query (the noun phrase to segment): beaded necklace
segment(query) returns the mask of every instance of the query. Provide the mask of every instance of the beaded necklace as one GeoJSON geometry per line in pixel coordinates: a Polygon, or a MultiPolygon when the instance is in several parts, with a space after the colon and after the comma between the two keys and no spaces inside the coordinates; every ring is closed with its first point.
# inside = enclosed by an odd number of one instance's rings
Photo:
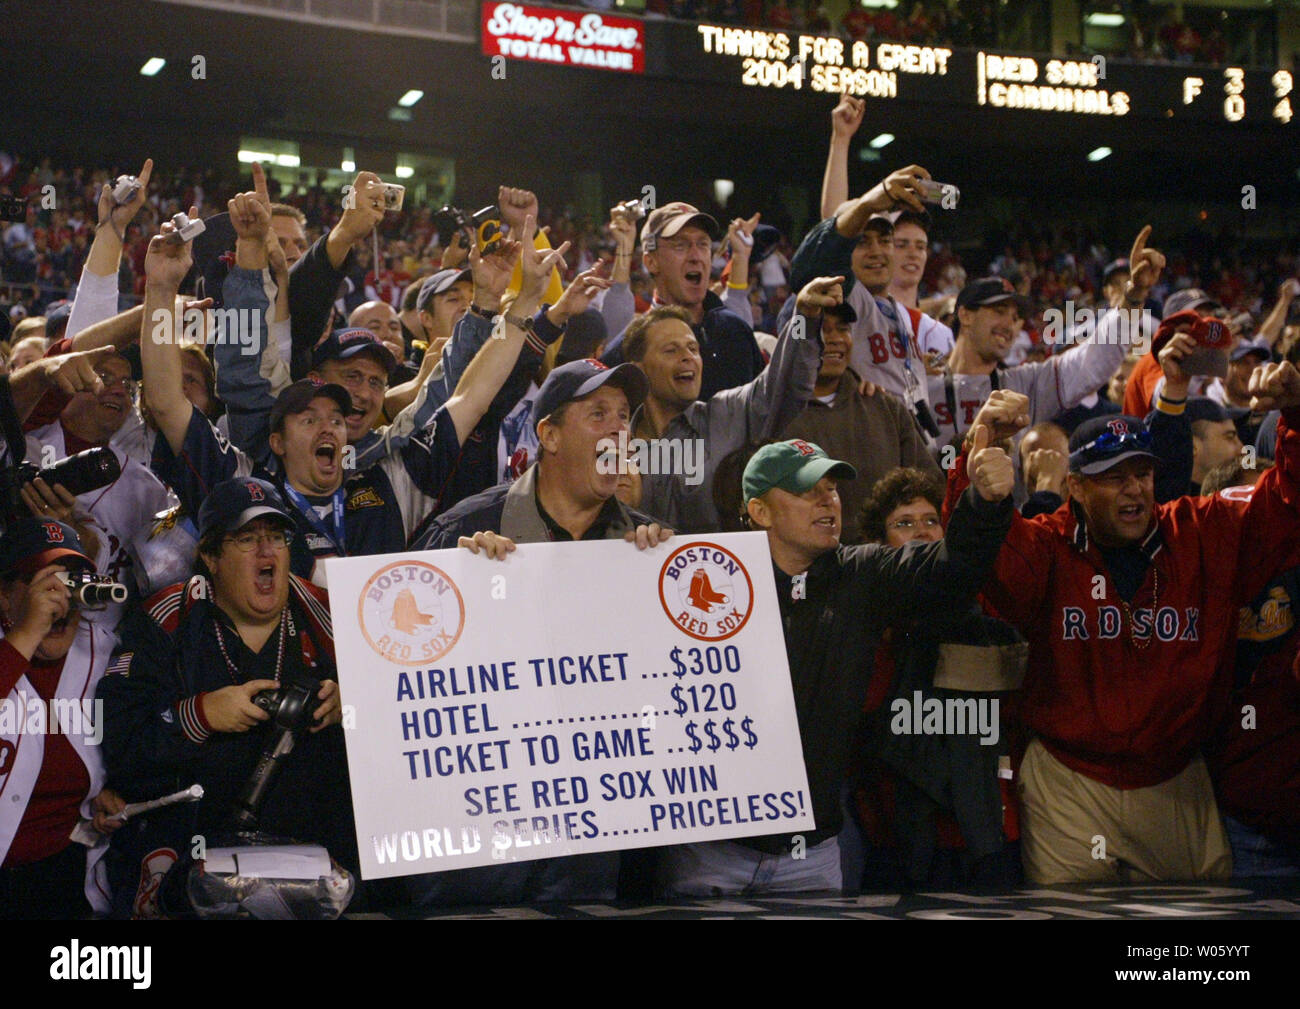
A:
{"type": "MultiPolygon", "coordinates": [[[[276,682],[280,682],[287,637],[290,625],[289,606],[283,609],[280,624],[280,634],[274,678],[276,682]]],[[[237,677],[238,669],[229,656],[225,643],[221,626],[219,620],[215,622],[217,641],[233,683],[237,684],[240,682],[237,677]]]]}

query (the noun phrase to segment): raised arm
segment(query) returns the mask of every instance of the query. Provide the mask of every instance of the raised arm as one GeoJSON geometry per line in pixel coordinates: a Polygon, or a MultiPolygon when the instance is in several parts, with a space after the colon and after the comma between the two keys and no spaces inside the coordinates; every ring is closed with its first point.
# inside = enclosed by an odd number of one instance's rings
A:
{"type": "MultiPolygon", "coordinates": [[[[181,283],[192,265],[191,244],[171,241],[168,236],[174,230],[169,222],[162,224],[162,234],[151,238],[145,261],[146,280],[144,310],[140,341],[145,401],[160,433],[175,453],[180,452],[193,408],[183,392],[183,376],[179,343],[182,332],[182,319],[176,309],[176,297],[181,283]]],[[[197,216],[197,208],[192,208],[191,213],[197,216]]]]}
{"type": "Polygon", "coordinates": [[[227,406],[230,440],[254,459],[264,464],[270,458],[268,413],[279,390],[289,383],[288,367],[280,355],[279,345],[269,339],[270,318],[275,314],[278,295],[271,266],[272,255],[279,253],[278,240],[272,248],[271,205],[261,165],[252,165],[254,189],[229,200],[228,215],[236,233],[235,263],[223,282],[223,306],[241,320],[237,339],[230,333],[214,347],[217,393],[227,406]],[[252,328],[245,332],[243,322],[251,320],[252,328]]]}
{"type": "Polygon", "coordinates": [[[783,326],[769,364],[755,379],[745,385],[717,392],[708,403],[711,421],[728,430],[743,427],[746,442],[756,444],[778,435],[802,412],[813,392],[821,353],[821,318],[823,310],[843,302],[842,276],[818,278],[808,283],[797,295],[795,312],[783,326]]]}
{"type": "Polygon", "coordinates": [[[1279,289],[1278,296],[1269,314],[1260,326],[1257,337],[1266,341],[1270,347],[1274,346],[1282,331],[1291,303],[1300,296],[1300,281],[1293,277],[1283,282],[1279,289]]]}
{"type": "Polygon", "coordinates": [[[533,242],[536,231],[535,220],[530,214],[526,219],[515,251],[521,267],[522,285],[510,312],[500,316],[499,329],[469,364],[446,405],[462,444],[477,425],[511,372],[525,338],[525,329],[516,323],[531,317],[539,306],[552,269],[570,246],[566,241],[559,249],[544,251],[536,249],[533,242]]]}
{"type": "Polygon", "coordinates": [[[147,158],[137,177],[139,189],[132,199],[121,205],[116,204],[112,196],[113,180],[107,181],[101,189],[98,202],[98,221],[90,249],[81,275],[65,335],[73,340],[73,350],[93,349],[93,344],[79,345],[75,339],[86,328],[110,318],[118,312],[118,275],[126,229],[147,201],[153,162],[147,158]]]}
{"type": "Polygon", "coordinates": [[[289,271],[289,304],[293,352],[292,372],[294,378],[303,378],[310,369],[311,349],[322,334],[354,243],[369,234],[382,221],[384,214],[383,184],[375,173],[364,171],[358,174],[352,185],[353,198],[327,236],[314,243],[289,271]]]}
{"type": "Polygon", "coordinates": [[[821,218],[831,218],[839,206],[848,200],[849,191],[848,174],[848,158],[852,139],[862,121],[865,109],[865,101],[843,94],[831,114],[832,124],[832,133],[821,193],[821,218]]]}

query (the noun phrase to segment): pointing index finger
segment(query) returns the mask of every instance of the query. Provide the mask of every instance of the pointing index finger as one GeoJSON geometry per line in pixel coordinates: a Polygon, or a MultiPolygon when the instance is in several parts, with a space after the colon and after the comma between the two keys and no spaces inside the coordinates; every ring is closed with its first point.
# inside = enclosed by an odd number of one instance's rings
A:
{"type": "Polygon", "coordinates": [[[1139,232],[1132,246],[1130,257],[1130,267],[1135,270],[1145,250],[1146,246],[1146,242],[1152,230],[1152,226],[1148,224],[1139,232]]]}
{"type": "Polygon", "coordinates": [[[265,174],[262,166],[260,162],[254,162],[252,166],[252,178],[254,190],[259,200],[269,205],[270,201],[265,174]]]}

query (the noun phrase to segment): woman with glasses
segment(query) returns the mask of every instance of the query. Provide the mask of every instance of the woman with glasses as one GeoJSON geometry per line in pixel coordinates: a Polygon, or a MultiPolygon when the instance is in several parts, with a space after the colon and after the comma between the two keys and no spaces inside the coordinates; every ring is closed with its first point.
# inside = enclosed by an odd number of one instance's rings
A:
{"type": "Polygon", "coordinates": [[[104,724],[90,702],[98,679],[103,675],[113,644],[111,632],[82,618],[66,579],[72,573],[95,572],[73,527],[51,519],[25,518],[11,525],[0,542],[0,701],[0,833],[0,918],[78,919],[109,910],[107,883],[101,862],[106,847],[100,844],[89,850],[69,837],[81,820],[91,820],[94,830],[108,835],[121,824],[109,818],[123,808],[121,798],[105,788],[105,774],[99,744],[104,724]]]}
{"type": "Polygon", "coordinates": [[[245,476],[216,484],[199,514],[199,575],[160,593],[123,621],[118,659],[100,689],[105,711],[104,760],[127,801],[152,799],[199,783],[205,791],[200,802],[163,809],[138,825],[132,822],[115,845],[110,867],[116,913],[140,917],[157,915],[157,887],[171,862],[190,849],[193,835],[215,838],[232,830],[232,810],[273,729],[271,716],[253,701],[259,695],[305,679],[314,685],[318,707],[287,757],[261,808],[260,830],[325,846],[336,859],[356,873],[356,856],[331,626],[326,593],[290,572],[289,546],[295,534],[293,516],[272,483],[245,476]]]}
{"type": "MultiPolygon", "coordinates": [[[[1005,688],[1023,668],[1023,649],[1011,627],[981,613],[975,604],[960,613],[932,612],[907,631],[888,629],[882,648],[889,660],[878,662],[864,708],[850,783],[846,791],[846,828],[839,837],[846,892],[927,885],[1014,884],[1019,879],[1014,797],[1001,769],[1011,747],[1000,727],[1005,688]],[[963,710],[988,713],[981,736],[978,714],[962,733],[920,734],[899,731],[899,715],[919,702],[923,709],[927,700],[962,700],[963,710]],[[990,681],[982,688],[952,689],[978,672],[990,681]]],[[[913,468],[897,468],[876,483],[864,504],[860,515],[862,539],[901,549],[911,543],[934,543],[945,538],[941,515],[945,485],[932,474],[913,468]]]]}

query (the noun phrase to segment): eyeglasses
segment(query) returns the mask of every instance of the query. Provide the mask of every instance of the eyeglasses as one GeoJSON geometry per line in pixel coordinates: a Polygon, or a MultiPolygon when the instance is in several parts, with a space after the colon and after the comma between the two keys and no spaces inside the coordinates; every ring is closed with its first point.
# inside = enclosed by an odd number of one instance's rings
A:
{"type": "Polygon", "coordinates": [[[106,371],[96,371],[97,376],[106,390],[115,385],[120,383],[128,394],[134,394],[136,387],[136,382],[129,376],[119,376],[106,371]]]}
{"type": "Polygon", "coordinates": [[[378,393],[384,393],[388,388],[388,381],[374,376],[368,378],[360,372],[352,371],[340,374],[340,379],[344,385],[350,389],[368,385],[370,389],[378,393]]]}
{"type": "MultiPolygon", "coordinates": [[[[887,529],[908,532],[916,528],[918,524],[918,520],[909,517],[900,519],[888,524],[887,529]]],[[[930,515],[920,519],[919,524],[927,530],[937,528],[942,524],[937,516],[930,515]]]]}
{"type": "Polygon", "coordinates": [[[291,530],[283,529],[265,530],[258,532],[250,531],[227,537],[226,541],[234,545],[240,552],[247,553],[257,548],[264,542],[269,543],[272,548],[277,550],[286,548],[293,541],[293,534],[291,530]]]}

